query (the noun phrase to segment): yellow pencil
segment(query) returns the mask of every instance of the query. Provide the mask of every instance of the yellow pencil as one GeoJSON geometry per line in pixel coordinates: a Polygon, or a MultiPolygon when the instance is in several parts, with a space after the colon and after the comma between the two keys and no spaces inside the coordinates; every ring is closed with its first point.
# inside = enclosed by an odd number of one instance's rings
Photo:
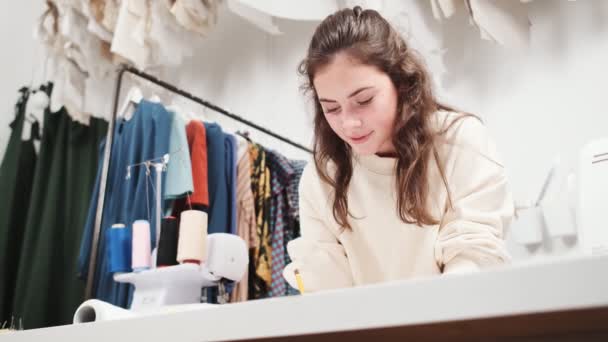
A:
{"type": "Polygon", "coordinates": [[[304,291],[304,286],[301,275],[300,274],[298,270],[297,269],[294,271],[296,280],[300,294],[304,294],[305,290],[304,291]]]}

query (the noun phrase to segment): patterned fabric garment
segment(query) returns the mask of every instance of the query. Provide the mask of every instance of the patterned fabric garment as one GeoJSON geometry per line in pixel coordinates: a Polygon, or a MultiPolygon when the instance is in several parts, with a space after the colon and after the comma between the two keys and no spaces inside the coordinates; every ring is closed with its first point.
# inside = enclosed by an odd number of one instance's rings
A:
{"type": "MultiPolygon", "coordinates": [[[[238,159],[237,164],[237,191],[236,195],[237,201],[237,216],[238,220],[237,233],[246,242],[248,249],[258,245],[258,241],[256,233],[256,223],[254,199],[251,187],[251,162],[249,152],[249,142],[237,134],[238,147],[237,154],[238,159]]],[[[239,302],[248,300],[248,293],[249,273],[247,269],[242,279],[236,284],[230,298],[230,302],[239,302]]]]}
{"type": "Polygon", "coordinates": [[[288,160],[293,170],[293,174],[287,187],[287,197],[289,209],[289,215],[290,219],[297,220],[299,221],[299,194],[298,190],[300,179],[307,162],[302,160],[288,160]]]}
{"type": "MultiPolygon", "coordinates": [[[[287,198],[289,223],[285,233],[285,241],[283,250],[285,262],[286,265],[292,262],[287,252],[287,243],[299,237],[300,235],[299,206],[299,194],[298,189],[302,173],[307,163],[306,161],[300,160],[290,160],[291,167],[293,168],[293,173],[291,176],[287,189],[287,198]]],[[[298,295],[299,291],[293,287],[289,286],[286,280],[284,280],[286,285],[286,295],[298,295]]]]}
{"type": "Polygon", "coordinates": [[[250,156],[252,168],[251,181],[252,191],[254,198],[256,217],[256,234],[260,242],[252,250],[250,261],[249,278],[249,295],[250,299],[257,299],[266,297],[271,284],[271,246],[269,226],[270,212],[270,199],[271,195],[270,182],[270,171],[267,165],[266,155],[262,147],[256,144],[252,144],[250,148],[250,156]]]}
{"type": "Polygon", "coordinates": [[[271,287],[269,293],[270,297],[282,296],[286,295],[287,285],[281,273],[286,266],[284,249],[286,243],[285,238],[285,234],[289,224],[287,200],[287,191],[289,183],[294,171],[288,159],[274,151],[266,151],[267,160],[271,171],[271,190],[272,188],[270,230],[272,233],[271,281],[271,287]]]}

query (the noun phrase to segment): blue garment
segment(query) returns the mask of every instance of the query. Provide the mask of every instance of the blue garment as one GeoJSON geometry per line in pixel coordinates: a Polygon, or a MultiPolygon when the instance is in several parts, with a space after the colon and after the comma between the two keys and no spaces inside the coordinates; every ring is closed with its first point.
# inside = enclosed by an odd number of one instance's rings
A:
{"type": "Polygon", "coordinates": [[[226,149],[225,136],[220,126],[214,123],[204,123],[206,134],[208,169],[209,202],[208,223],[208,233],[230,233],[229,218],[229,190],[227,185],[226,158],[226,149]]]}
{"type": "Polygon", "coordinates": [[[174,199],[183,197],[189,194],[193,193],[194,189],[190,154],[186,131],[185,123],[178,114],[171,112],[173,119],[170,136],[170,141],[169,145],[170,157],[167,169],[166,183],[164,195],[164,199],[174,199]]]}
{"type": "Polygon", "coordinates": [[[237,200],[236,196],[237,190],[237,166],[238,144],[234,135],[226,134],[226,168],[229,194],[229,201],[228,205],[229,211],[229,233],[237,235],[237,200]]]}
{"type": "MultiPolygon", "coordinates": [[[[118,120],[114,129],[114,139],[107,183],[103,214],[99,238],[95,272],[95,279],[93,293],[95,298],[126,308],[129,303],[132,292],[131,285],[114,282],[107,260],[106,230],[116,223],[122,223],[129,226],[138,219],[150,220],[151,234],[151,247],[156,244],[155,197],[156,172],[152,169],[148,178],[146,176],[146,167],[140,166],[131,168],[129,180],[127,177],[127,166],[148,160],[161,157],[169,152],[169,139],[173,117],[160,104],[142,100],[138,105],[134,114],[129,120],[122,119],[118,120]]],[[[97,177],[82,238],[78,266],[80,277],[87,277],[100,183],[100,177],[105,145],[105,141],[101,144],[97,177]]],[[[161,175],[165,179],[165,172],[161,175]]]]}

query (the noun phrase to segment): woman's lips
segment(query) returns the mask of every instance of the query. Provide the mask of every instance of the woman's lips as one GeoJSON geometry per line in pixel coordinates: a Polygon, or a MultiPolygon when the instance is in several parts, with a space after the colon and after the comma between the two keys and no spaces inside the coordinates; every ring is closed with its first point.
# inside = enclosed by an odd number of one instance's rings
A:
{"type": "Polygon", "coordinates": [[[360,144],[366,142],[369,138],[372,135],[373,131],[365,135],[353,137],[349,137],[349,140],[355,144],[360,144]]]}

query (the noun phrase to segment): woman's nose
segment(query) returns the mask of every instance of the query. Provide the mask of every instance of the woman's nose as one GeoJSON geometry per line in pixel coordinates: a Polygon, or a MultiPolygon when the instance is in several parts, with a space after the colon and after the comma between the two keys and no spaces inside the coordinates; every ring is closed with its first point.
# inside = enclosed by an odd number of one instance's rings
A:
{"type": "Polygon", "coordinates": [[[345,113],[343,117],[342,125],[345,130],[354,129],[360,128],[362,126],[362,122],[357,116],[347,113],[345,113]]]}

